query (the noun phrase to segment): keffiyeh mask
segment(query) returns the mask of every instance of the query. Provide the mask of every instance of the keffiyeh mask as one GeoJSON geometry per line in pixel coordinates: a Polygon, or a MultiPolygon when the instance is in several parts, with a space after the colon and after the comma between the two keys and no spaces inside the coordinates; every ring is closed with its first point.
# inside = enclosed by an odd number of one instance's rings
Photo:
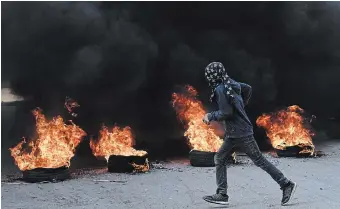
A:
{"type": "Polygon", "coordinates": [[[233,98],[233,92],[230,83],[229,76],[228,76],[224,67],[222,63],[218,62],[211,62],[205,69],[205,76],[208,82],[211,89],[212,89],[212,93],[210,97],[210,99],[211,103],[213,99],[215,94],[214,93],[216,88],[219,84],[223,83],[227,91],[226,94],[233,98]]]}

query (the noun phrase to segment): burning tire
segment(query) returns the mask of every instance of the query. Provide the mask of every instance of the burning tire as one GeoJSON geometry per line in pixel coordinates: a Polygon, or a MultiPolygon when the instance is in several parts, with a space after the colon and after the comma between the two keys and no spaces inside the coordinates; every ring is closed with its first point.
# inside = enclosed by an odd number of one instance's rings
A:
{"type": "Polygon", "coordinates": [[[108,160],[108,171],[114,173],[123,173],[140,172],[144,172],[149,170],[149,165],[147,157],[147,155],[141,156],[127,156],[115,155],[111,155],[108,160]]]}
{"type": "Polygon", "coordinates": [[[61,167],[59,168],[38,168],[30,170],[23,171],[23,180],[27,182],[34,183],[38,182],[47,181],[53,182],[62,181],[70,178],[70,176],[69,169],[66,167],[61,167]]]}
{"type": "MultiPolygon", "coordinates": [[[[195,167],[213,167],[215,166],[214,159],[216,152],[210,152],[194,150],[191,150],[189,154],[190,164],[195,167]]],[[[232,155],[228,158],[227,162],[230,163],[236,163],[235,159],[232,155]]]]}
{"type": "Polygon", "coordinates": [[[276,152],[278,157],[309,157],[313,155],[313,152],[300,152],[305,149],[305,150],[312,150],[312,147],[310,147],[310,149],[308,147],[302,148],[298,146],[289,146],[291,147],[287,147],[283,150],[279,149],[275,149],[276,152]]]}

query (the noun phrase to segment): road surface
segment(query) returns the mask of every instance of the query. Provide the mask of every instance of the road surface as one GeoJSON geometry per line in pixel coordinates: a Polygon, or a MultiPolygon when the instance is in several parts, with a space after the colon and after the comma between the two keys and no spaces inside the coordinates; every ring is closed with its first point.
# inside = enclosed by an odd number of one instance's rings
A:
{"type": "MultiPolygon", "coordinates": [[[[128,209],[135,208],[148,209],[153,208],[157,209],[164,208],[168,209],[193,208],[223,208],[223,207],[204,202],[201,197],[208,194],[213,194],[215,190],[214,168],[196,168],[188,166],[188,160],[175,160],[163,164],[163,169],[153,169],[150,173],[142,174],[111,174],[102,169],[95,169],[85,172],[81,175],[75,175],[76,178],[66,181],[57,183],[35,184],[11,184],[2,181],[1,196],[2,208],[11,209],[53,209],[62,208],[85,209],[103,209],[107,208],[128,209]],[[107,182],[94,182],[98,180],[123,180],[127,183],[107,182]]],[[[290,206],[280,207],[281,191],[276,183],[265,172],[258,168],[246,158],[241,158],[243,164],[231,166],[228,170],[230,205],[225,208],[254,209],[271,208],[324,209],[340,209],[340,140],[331,142],[318,147],[328,155],[319,158],[303,159],[269,157],[269,160],[279,167],[287,176],[299,184],[290,206]]]]}

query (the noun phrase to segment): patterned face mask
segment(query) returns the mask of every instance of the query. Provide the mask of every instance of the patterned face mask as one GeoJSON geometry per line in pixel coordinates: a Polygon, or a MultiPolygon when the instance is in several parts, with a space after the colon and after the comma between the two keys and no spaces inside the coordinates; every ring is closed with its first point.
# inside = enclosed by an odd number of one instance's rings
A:
{"type": "Polygon", "coordinates": [[[230,81],[225,69],[222,63],[218,62],[211,62],[205,69],[205,76],[207,80],[212,91],[212,93],[210,97],[210,101],[212,102],[214,97],[214,93],[216,88],[219,84],[223,83],[227,91],[227,95],[228,95],[232,98],[234,97],[232,93],[233,93],[232,89],[230,85],[230,81]]]}

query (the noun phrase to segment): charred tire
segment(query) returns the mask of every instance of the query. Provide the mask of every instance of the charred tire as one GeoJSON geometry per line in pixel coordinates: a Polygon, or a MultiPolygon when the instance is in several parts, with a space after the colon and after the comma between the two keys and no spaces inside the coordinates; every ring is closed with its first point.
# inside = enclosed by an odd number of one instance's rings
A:
{"type": "Polygon", "coordinates": [[[214,167],[215,165],[214,161],[214,157],[216,153],[217,152],[208,152],[195,150],[191,150],[189,153],[189,156],[190,164],[195,167],[214,167]]]}
{"type": "Polygon", "coordinates": [[[279,149],[275,149],[276,152],[278,157],[309,157],[312,155],[309,153],[298,153],[303,150],[301,147],[297,146],[292,146],[290,147],[286,147],[286,149],[282,150],[279,149]]]}
{"type": "MultiPolygon", "coordinates": [[[[190,164],[195,167],[215,167],[214,157],[216,153],[217,152],[210,152],[194,150],[192,150],[189,152],[189,156],[190,164]]],[[[230,155],[230,156],[227,160],[228,163],[232,164],[233,163],[237,163],[233,160],[235,159],[230,155]]]]}
{"type": "Polygon", "coordinates": [[[134,163],[138,165],[144,165],[147,161],[147,155],[141,156],[126,156],[116,155],[112,155],[109,157],[108,164],[108,171],[112,173],[130,173],[134,171],[135,169],[132,165],[132,163],[134,163]]]}
{"type": "Polygon", "coordinates": [[[27,182],[34,183],[38,182],[47,181],[53,182],[62,181],[70,178],[70,173],[68,168],[66,167],[61,167],[59,168],[38,168],[30,170],[23,171],[23,180],[27,182]]]}

